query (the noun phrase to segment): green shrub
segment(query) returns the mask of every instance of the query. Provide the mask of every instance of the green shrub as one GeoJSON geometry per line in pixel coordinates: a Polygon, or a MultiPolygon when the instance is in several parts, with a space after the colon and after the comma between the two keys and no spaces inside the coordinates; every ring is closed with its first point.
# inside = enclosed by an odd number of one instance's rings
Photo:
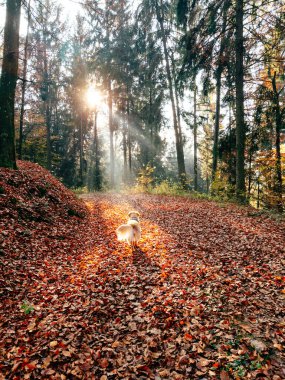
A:
{"type": "Polygon", "coordinates": [[[88,190],[86,186],[84,187],[80,187],[73,189],[72,188],[73,193],[77,194],[75,195],[87,194],[88,192],[88,190]]]}
{"type": "Polygon", "coordinates": [[[148,192],[152,189],[155,179],[154,175],[153,175],[155,168],[148,164],[143,168],[140,171],[137,180],[137,184],[136,188],[141,190],[141,192],[148,192]]]}
{"type": "Polygon", "coordinates": [[[235,187],[224,180],[219,178],[216,178],[211,185],[211,195],[218,200],[231,200],[235,198],[235,187]]]}
{"type": "Polygon", "coordinates": [[[173,183],[166,180],[156,185],[151,189],[151,193],[159,195],[184,195],[189,193],[184,189],[180,183],[173,183]]]}

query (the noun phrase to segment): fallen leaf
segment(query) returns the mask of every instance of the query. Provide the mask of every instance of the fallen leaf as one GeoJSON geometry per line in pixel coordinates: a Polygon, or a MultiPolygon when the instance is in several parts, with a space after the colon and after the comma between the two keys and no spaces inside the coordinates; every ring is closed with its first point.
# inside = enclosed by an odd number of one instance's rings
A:
{"type": "Polygon", "coordinates": [[[227,372],[224,370],[222,370],[220,374],[220,380],[230,380],[230,376],[229,376],[228,372],[227,372]]]}

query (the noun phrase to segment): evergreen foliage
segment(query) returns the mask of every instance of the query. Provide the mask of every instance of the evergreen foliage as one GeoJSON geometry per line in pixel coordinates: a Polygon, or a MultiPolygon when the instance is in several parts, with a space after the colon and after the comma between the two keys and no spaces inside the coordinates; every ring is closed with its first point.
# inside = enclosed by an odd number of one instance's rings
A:
{"type": "MultiPolygon", "coordinates": [[[[126,0],[96,2],[85,0],[78,15],[72,22],[65,20],[65,11],[55,0],[31,1],[22,3],[22,15],[28,20],[27,34],[20,38],[20,60],[13,63],[14,74],[19,62],[18,78],[15,97],[12,90],[16,76],[10,83],[9,101],[15,102],[15,119],[11,110],[8,133],[2,131],[2,121],[0,165],[16,167],[14,135],[19,159],[37,162],[46,167],[70,187],[86,188],[90,191],[135,185],[147,168],[152,168],[153,187],[167,188],[165,181],[177,181],[183,188],[215,194],[224,192],[228,197],[251,203],[259,207],[273,208],[282,213],[284,206],[284,167],[285,153],[284,96],[285,24],[283,4],[274,0],[270,3],[260,0],[241,1],[215,0],[138,0],[135,4],[126,0]],[[86,91],[91,86],[101,93],[101,100],[91,106],[87,104],[86,91]]],[[[3,51],[4,56],[1,80],[0,109],[5,110],[5,56],[3,51]]],[[[15,45],[18,32],[10,30],[15,45]]],[[[0,45],[7,43],[7,38],[2,33],[0,45]]],[[[11,0],[6,5],[17,3],[11,0]]]]}

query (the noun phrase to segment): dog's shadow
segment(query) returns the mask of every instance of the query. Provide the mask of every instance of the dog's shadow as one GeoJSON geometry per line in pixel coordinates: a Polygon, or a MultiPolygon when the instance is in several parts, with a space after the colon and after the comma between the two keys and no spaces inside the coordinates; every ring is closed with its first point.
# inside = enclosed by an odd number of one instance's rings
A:
{"type": "Polygon", "coordinates": [[[145,252],[142,251],[139,247],[135,247],[133,250],[133,263],[135,267],[136,267],[139,274],[143,275],[147,275],[153,277],[158,277],[161,271],[161,270],[160,266],[156,264],[152,261],[150,257],[147,256],[145,252]]]}

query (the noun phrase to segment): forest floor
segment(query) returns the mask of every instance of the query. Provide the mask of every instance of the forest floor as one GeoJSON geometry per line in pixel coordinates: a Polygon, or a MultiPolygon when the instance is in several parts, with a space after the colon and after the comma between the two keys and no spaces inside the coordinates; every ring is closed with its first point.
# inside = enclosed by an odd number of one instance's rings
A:
{"type": "Polygon", "coordinates": [[[0,379],[93,379],[97,380],[120,379],[221,379],[262,379],[281,380],[285,378],[284,338],[284,257],[285,225],[251,209],[183,197],[107,194],[86,195],[81,202],[38,166],[22,163],[18,172],[6,170],[0,172],[0,301],[0,379]],[[137,249],[133,251],[124,243],[116,242],[115,229],[127,219],[127,212],[136,208],[141,214],[142,238],[137,249]]]}

